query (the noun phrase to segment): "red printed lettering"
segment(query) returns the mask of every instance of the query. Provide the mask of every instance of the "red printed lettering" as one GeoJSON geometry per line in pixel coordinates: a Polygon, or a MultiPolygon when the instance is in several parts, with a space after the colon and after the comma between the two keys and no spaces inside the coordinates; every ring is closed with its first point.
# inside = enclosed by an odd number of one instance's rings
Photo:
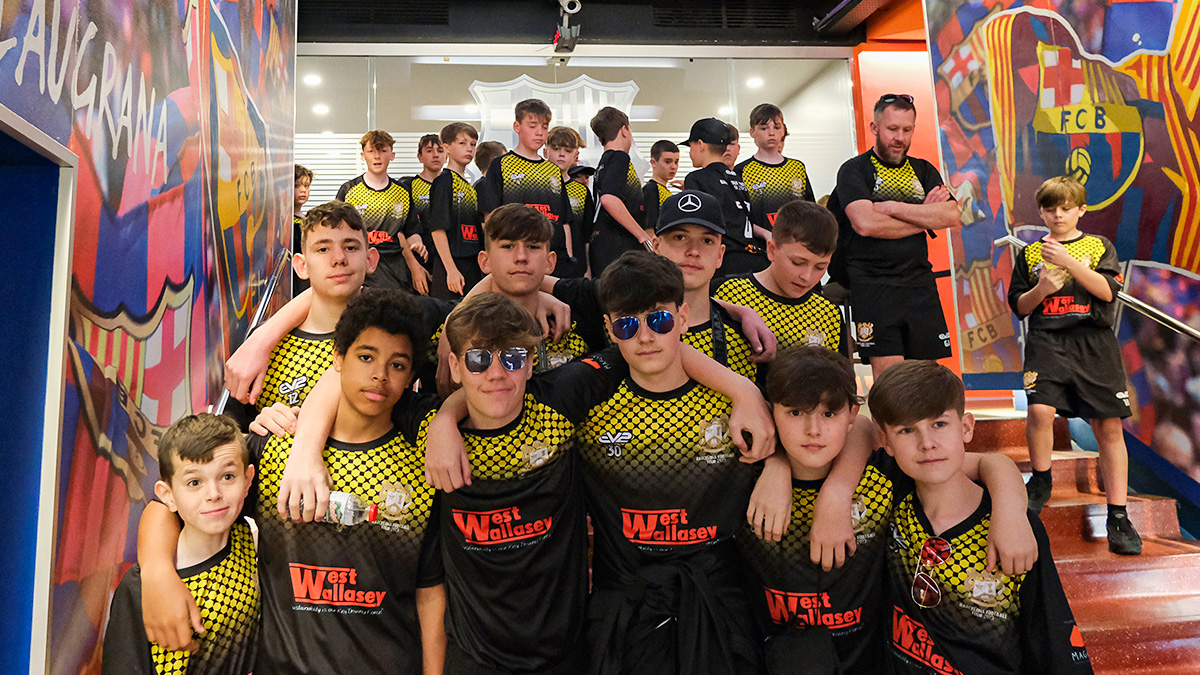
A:
{"type": "Polygon", "coordinates": [[[365,591],[356,589],[358,574],[356,568],[349,568],[314,566],[297,563],[289,563],[294,598],[294,602],[301,604],[366,607],[376,608],[381,605],[388,591],[365,591]]]}
{"type": "Polygon", "coordinates": [[[558,220],[558,216],[552,212],[551,207],[547,204],[536,204],[532,203],[530,204],[526,204],[526,206],[533,208],[543,213],[551,223],[556,223],[558,220]]]}
{"type": "Polygon", "coordinates": [[[933,639],[924,626],[907,615],[898,607],[893,607],[893,644],[899,651],[928,666],[937,672],[947,675],[963,675],[960,671],[948,662],[941,654],[937,653],[933,639]]]}
{"type": "Polygon", "coordinates": [[[373,246],[377,244],[394,242],[394,238],[388,232],[381,230],[373,230],[368,233],[368,244],[373,246]]]}
{"type": "Polygon", "coordinates": [[[471,241],[478,241],[478,229],[476,225],[470,224],[461,224],[461,235],[464,240],[471,241]]]}
{"type": "Polygon", "coordinates": [[[801,626],[823,626],[831,630],[851,627],[859,624],[861,620],[862,607],[841,611],[834,611],[828,593],[798,593],[786,592],[764,587],[768,607],[773,621],[778,624],[783,625],[796,621],[801,626]]]}
{"type": "Polygon", "coordinates": [[[1043,313],[1048,316],[1060,316],[1070,314],[1086,314],[1090,312],[1090,303],[1086,304],[1077,303],[1073,297],[1067,296],[1054,296],[1043,299],[1043,313]]]}
{"type": "Polygon", "coordinates": [[[774,213],[770,213],[766,214],[769,224],[773,227],[776,221],[778,213],[776,212],[774,213]]]}
{"type": "Polygon", "coordinates": [[[622,509],[624,536],[633,543],[661,545],[688,545],[710,541],[716,538],[717,526],[687,527],[689,523],[686,509],[677,509],[646,511],[622,509]]]}
{"type": "Polygon", "coordinates": [[[477,545],[493,545],[535,538],[547,534],[552,526],[552,516],[527,521],[523,519],[519,507],[509,507],[504,509],[482,512],[474,512],[455,509],[452,511],[455,524],[463,535],[466,543],[477,545]]]}

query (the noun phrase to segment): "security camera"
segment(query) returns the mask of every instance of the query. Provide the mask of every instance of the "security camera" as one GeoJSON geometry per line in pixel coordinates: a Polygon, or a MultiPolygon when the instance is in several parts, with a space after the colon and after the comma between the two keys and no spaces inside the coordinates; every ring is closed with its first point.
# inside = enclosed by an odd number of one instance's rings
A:
{"type": "Polygon", "coordinates": [[[562,11],[568,14],[574,14],[579,12],[582,6],[582,0],[558,0],[562,11]]]}

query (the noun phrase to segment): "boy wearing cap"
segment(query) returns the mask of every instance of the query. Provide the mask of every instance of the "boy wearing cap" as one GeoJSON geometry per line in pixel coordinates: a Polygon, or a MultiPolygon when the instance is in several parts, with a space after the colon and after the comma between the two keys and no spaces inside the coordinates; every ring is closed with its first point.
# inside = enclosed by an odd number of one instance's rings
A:
{"type": "Polygon", "coordinates": [[[689,156],[697,170],[689,173],[684,182],[685,189],[705,192],[717,198],[721,205],[725,227],[724,242],[726,246],[723,263],[717,275],[722,276],[761,271],[768,265],[762,240],[755,237],[750,220],[750,198],[745,186],[737,174],[724,163],[724,154],[734,140],[727,124],[717,118],[705,118],[693,124],[688,140],[681,144],[689,147],[689,156]]]}
{"type": "Polygon", "coordinates": [[[677,173],[679,164],[679,150],[676,144],[668,140],[658,140],[651,148],[651,160],[652,178],[643,186],[643,204],[645,211],[645,224],[648,229],[654,229],[658,224],[660,207],[672,194],[669,188],[677,173]]]}
{"type": "Polygon", "coordinates": [[[633,147],[628,115],[612,107],[604,107],[591,119],[590,126],[605,148],[598,165],[594,186],[595,201],[597,205],[594,217],[594,230],[590,245],[590,260],[592,277],[597,279],[605,267],[627,250],[650,247],[650,236],[643,228],[644,213],[641,184],[628,152],[633,147]]]}
{"type": "Polygon", "coordinates": [[[756,154],[735,168],[746,184],[751,200],[751,221],[757,234],[769,240],[778,211],[782,205],[795,199],[816,200],[803,162],[782,155],[783,138],[786,132],[782,111],[775,104],[764,103],[755,107],[750,114],[751,136],[757,148],[756,154]]]}

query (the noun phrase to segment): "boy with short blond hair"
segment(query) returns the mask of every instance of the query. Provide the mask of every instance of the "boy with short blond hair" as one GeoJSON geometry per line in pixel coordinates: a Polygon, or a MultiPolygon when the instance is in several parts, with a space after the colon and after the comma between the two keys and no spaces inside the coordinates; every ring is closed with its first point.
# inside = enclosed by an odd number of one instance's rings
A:
{"type": "Polygon", "coordinates": [[[586,241],[577,241],[570,227],[570,213],[561,168],[540,156],[540,151],[545,143],[552,115],[550,108],[541,99],[525,99],[514,107],[515,118],[513,129],[519,141],[514,149],[493,160],[484,178],[485,188],[478,189],[481,210],[486,221],[492,211],[505,204],[520,204],[540,210],[555,228],[550,248],[557,257],[555,273],[560,276],[582,276],[586,271],[586,241]]]}
{"type": "Polygon", "coordinates": [[[598,278],[606,266],[626,251],[649,248],[652,235],[645,229],[641,182],[633,166],[629,152],[633,144],[628,115],[610,106],[601,109],[591,120],[590,126],[604,147],[593,182],[593,190],[596,207],[589,255],[593,278],[598,278]]]}
{"type": "Polygon", "coordinates": [[[243,517],[243,504],[252,485],[255,471],[244,439],[232,419],[202,412],[179,419],[164,433],[158,448],[160,479],[155,485],[155,494],[183,523],[175,554],[175,569],[195,600],[206,630],[198,639],[196,652],[170,651],[149,642],[142,619],[140,566],[135,565],[126,572],[114,595],[105,634],[101,672],[105,675],[155,675],[159,673],[248,673],[254,669],[260,620],[258,572],[254,535],[243,517]]]}
{"type": "Polygon", "coordinates": [[[679,166],[679,150],[676,144],[668,140],[659,140],[651,146],[651,161],[652,177],[643,187],[643,205],[645,212],[644,224],[649,231],[657,227],[661,205],[673,194],[669,188],[677,173],[679,166]]]}
{"type": "Polygon", "coordinates": [[[1099,463],[1108,502],[1107,534],[1110,551],[1124,555],[1138,555],[1142,543],[1128,516],[1126,505],[1128,486],[1128,460],[1121,420],[1132,415],[1120,348],[1113,331],[1116,309],[1116,295],[1122,286],[1121,272],[1114,245],[1102,236],[1084,234],[1077,226],[1086,209],[1087,193],[1082,184],[1066,176],[1046,180],[1035,194],[1040,214],[1050,234],[1024,248],[1016,257],[1008,297],[1014,313],[1028,321],[1025,348],[1024,382],[1028,403],[1026,434],[1033,474],[1028,484],[1030,507],[1037,513],[1050,498],[1054,415],[1088,418],[1094,431],[1100,455],[1099,463]]]}
{"type": "Polygon", "coordinates": [[[914,484],[912,493],[897,496],[892,537],[887,556],[891,610],[891,666],[897,674],[938,672],[1059,674],[1092,672],[1092,666],[1051,558],[1048,537],[1036,514],[1025,512],[1038,544],[1039,557],[1027,573],[1010,575],[986,569],[986,538],[999,519],[987,492],[964,473],[965,445],[973,437],[974,417],[966,411],[963,384],[953,372],[933,361],[906,360],[887,369],[876,379],[868,400],[873,418],[883,432],[885,449],[914,484]]]}
{"type": "Polygon", "coordinates": [[[750,114],[751,136],[757,148],[756,153],[749,159],[737,165],[736,169],[748,189],[751,199],[751,221],[760,236],[769,240],[780,206],[796,199],[816,201],[804,163],[796,159],[785,157],[782,153],[784,138],[787,132],[782,110],[772,103],[763,103],[755,107],[750,114]]]}
{"type": "Polygon", "coordinates": [[[360,141],[362,158],[366,164],[366,171],[361,175],[343,184],[337,192],[337,199],[358,207],[369,230],[368,243],[380,252],[381,264],[368,278],[367,285],[389,288],[403,288],[425,294],[428,288],[428,274],[417,260],[413,247],[419,243],[419,224],[410,191],[386,172],[395,155],[393,137],[385,131],[375,130],[366,133],[360,141]]]}
{"type": "Polygon", "coordinates": [[[429,216],[430,236],[435,254],[432,260],[432,296],[448,301],[466,294],[482,277],[477,259],[482,247],[483,238],[482,223],[475,189],[465,178],[466,167],[475,156],[478,133],[472,125],[460,121],[445,126],[441,131],[439,140],[446,153],[448,170],[437,176],[431,184],[429,216]]]}
{"type": "Polygon", "coordinates": [[[763,271],[714,280],[714,297],[754,309],[762,316],[777,337],[780,349],[796,344],[820,345],[846,353],[842,315],[836,306],[820,294],[819,285],[835,249],[837,240],[837,223],[830,211],[812,202],[795,200],[781,207],[777,218],[774,235],[767,243],[767,254],[771,264],[763,271]]]}

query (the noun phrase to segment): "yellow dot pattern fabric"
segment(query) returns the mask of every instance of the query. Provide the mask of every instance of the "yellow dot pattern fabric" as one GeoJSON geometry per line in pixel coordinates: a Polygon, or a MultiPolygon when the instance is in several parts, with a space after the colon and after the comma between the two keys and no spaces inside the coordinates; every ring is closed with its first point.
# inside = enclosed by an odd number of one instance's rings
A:
{"type": "Polygon", "coordinates": [[[902,165],[896,167],[888,166],[880,162],[873,152],[870,156],[875,172],[875,182],[873,192],[872,201],[876,202],[885,201],[895,201],[913,204],[922,204],[927,193],[907,157],[902,165]]]}
{"type": "Polygon", "coordinates": [[[333,334],[309,334],[297,329],[285,336],[271,352],[262,391],[254,405],[258,413],[276,403],[283,403],[289,406],[300,406],[322,374],[333,364],[333,334]]]}
{"type": "Polygon", "coordinates": [[[565,183],[568,199],[572,212],[572,219],[576,222],[581,222],[584,218],[587,204],[588,190],[588,186],[573,180],[565,183]]]}
{"type": "MultiPolygon", "coordinates": [[[[664,185],[653,180],[651,182],[656,187],[658,199],[658,205],[661,206],[673,193],[664,185]]],[[[647,227],[653,227],[657,223],[647,223],[647,227]]]]}
{"type": "Polygon", "coordinates": [[[412,201],[412,207],[416,215],[423,224],[428,222],[430,202],[431,183],[418,175],[419,176],[413,176],[408,186],[412,201]]]}
{"type": "Polygon", "coordinates": [[[257,642],[260,613],[257,558],[251,530],[243,521],[232,526],[227,555],[213,566],[182,579],[196,601],[206,630],[199,642],[199,649],[194,655],[184,651],[169,651],[151,644],[151,658],[157,672],[164,675],[211,672],[227,672],[221,668],[247,662],[243,655],[257,642]]]}
{"type": "Polygon", "coordinates": [[[563,414],[544,404],[537,401],[533,394],[527,392],[524,397],[524,409],[515,427],[500,435],[491,436],[472,433],[464,436],[473,476],[487,480],[504,480],[516,478],[558,460],[567,449],[576,428],[563,414]]]}
{"type": "Polygon", "coordinates": [[[797,199],[814,199],[805,165],[797,159],[785,158],[781,164],[773,165],[751,158],[737,167],[750,195],[752,211],[752,219],[756,225],[769,229],[773,228],[777,212],[784,204],[797,199]]]}
{"type": "Polygon", "coordinates": [[[768,292],[751,274],[730,278],[722,282],[713,296],[718,299],[751,308],[761,316],[777,339],[780,350],[796,344],[821,345],[833,350],[838,350],[841,344],[843,324],[842,315],[836,306],[814,290],[799,298],[788,298],[768,292]]]}
{"type": "MultiPolygon", "coordinates": [[[[922,570],[937,582],[942,592],[942,600],[933,609],[915,609],[913,619],[925,625],[934,637],[935,650],[938,635],[969,636],[985,650],[1000,651],[1014,638],[1021,609],[1020,588],[1025,575],[1007,576],[998,570],[993,573],[985,572],[987,541],[990,525],[990,514],[985,514],[975,524],[956,536],[947,539],[953,549],[949,561],[933,567],[923,566],[922,570]]],[[[898,503],[894,516],[894,543],[890,548],[888,565],[896,594],[909,594],[918,567],[921,548],[933,534],[923,523],[915,510],[919,507],[911,492],[898,503]]]]}
{"type": "Polygon", "coordinates": [[[397,252],[406,244],[402,241],[409,233],[405,228],[411,228],[410,213],[413,207],[410,193],[396,179],[390,179],[387,187],[382,190],[376,190],[370,187],[363,181],[363,177],[359,176],[343,185],[339,193],[343,201],[358,208],[368,231],[368,243],[378,248],[381,253],[397,252]]]}
{"type": "MultiPolygon", "coordinates": [[[[1091,270],[1095,270],[1104,256],[1106,249],[1104,241],[1095,236],[1085,235],[1063,245],[1070,255],[1077,260],[1085,262],[1091,270]]],[[[1031,273],[1032,280],[1035,284],[1046,264],[1042,257],[1043,242],[1039,240],[1030,244],[1023,249],[1022,254],[1031,273]]]]}
{"type": "MultiPolygon", "coordinates": [[[[726,366],[735,372],[753,381],[757,381],[758,365],[749,359],[754,353],[748,341],[736,327],[729,324],[733,319],[725,319],[726,349],[726,366]]],[[[713,325],[710,320],[704,324],[692,327],[682,335],[682,342],[695,348],[711,358],[716,358],[714,343],[713,325]]]]}

